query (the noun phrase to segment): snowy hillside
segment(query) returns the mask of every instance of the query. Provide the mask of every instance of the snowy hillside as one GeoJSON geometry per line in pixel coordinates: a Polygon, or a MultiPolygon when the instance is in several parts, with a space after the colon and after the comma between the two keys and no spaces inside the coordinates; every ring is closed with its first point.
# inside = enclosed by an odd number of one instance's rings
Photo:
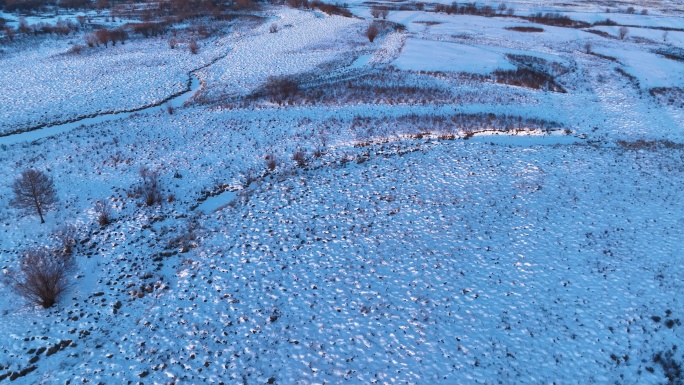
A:
{"type": "MultiPolygon", "coordinates": [[[[492,7],[495,15],[467,14],[437,4],[350,2],[351,16],[276,4],[231,11],[230,17],[178,23],[157,37],[132,34],[124,45],[73,48],[92,32],[87,25],[69,35],[5,36],[0,44],[0,175],[0,266],[4,275],[0,285],[0,383],[43,384],[370,384],[567,384],[682,384],[683,342],[684,200],[680,192],[684,179],[684,6],[673,0],[642,4],[514,1],[478,3],[477,13],[492,7]],[[47,310],[18,296],[13,281],[28,250],[64,250],[64,233],[73,234],[73,267],[67,270],[68,290],[47,310]],[[44,225],[35,212],[18,210],[13,185],[24,169],[37,169],[53,180],[58,203],[44,212],[44,225]],[[111,210],[109,224],[100,219],[104,206],[111,210]],[[198,41],[198,53],[191,53],[190,41],[198,41]],[[558,12],[551,20],[536,12],[558,12]]],[[[14,26],[19,16],[6,12],[0,15],[14,26]]]]}

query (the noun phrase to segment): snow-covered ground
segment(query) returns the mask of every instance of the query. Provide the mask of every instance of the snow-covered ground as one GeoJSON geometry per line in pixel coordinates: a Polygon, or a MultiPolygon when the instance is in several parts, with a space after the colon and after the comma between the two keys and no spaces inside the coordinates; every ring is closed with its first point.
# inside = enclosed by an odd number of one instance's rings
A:
{"type": "MultiPolygon", "coordinates": [[[[93,114],[142,108],[184,90],[194,69],[202,86],[184,107],[143,110],[118,119],[97,121],[37,140],[0,140],[0,267],[6,273],[16,268],[22,249],[54,245],[53,231],[66,223],[78,227],[74,285],[54,308],[44,310],[22,302],[5,284],[0,284],[0,383],[16,376],[15,383],[275,384],[372,383],[454,384],[501,383],[661,384],[682,361],[682,292],[684,201],[679,192],[684,181],[684,111],[649,94],[651,87],[682,88],[680,62],[654,52],[680,46],[679,34],[645,44],[634,27],[626,39],[608,38],[583,30],[537,25],[520,19],[438,14],[421,11],[391,11],[388,20],[404,25],[406,30],[387,24],[372,44],[364,35],[370,20],[367,6],[357,2],[353,11],[367,20],[268,6],[200,41],[200,54],[191,55],[184,46],[170,50],[167,36],[66,55],[70,38],[30,38],[2,47],[1,131],[10,132],[93,114]],[[29,166],[53,176],[60,201],[43,224],[10,208],[12,179],[29,166]],[[551,77],[568,92],[552,92],[494,80],[493,70],[527,68],[551,77]],[[298,80],[298,96],[279,104],[252,94],[274,75],[298,80]],[[159,171],[164,202],[148,208],[135,196],[141,167],[159,171]],[[95,223],[94,204],[101,199],[112,205],[113,223],[103,228],[95,223]],[[523,33],[505,27],[533,24],[545,32],[523,33]],[[316,90],[340,94],[338,103],[332,96],[315,100],[316,90]]],[[[636,25],[648,25],[655,16],[678,9],[677,2],[656,1],[647,15],[630,15],[636,25]]],[[[568,11],[568,2],[508,1],[516,9],[568,11]]],[[[606,7],[576,1],[576,12],[604,12],[606,7]]],[[[593,27],[614,35],[616,27],[593,27]]]]}

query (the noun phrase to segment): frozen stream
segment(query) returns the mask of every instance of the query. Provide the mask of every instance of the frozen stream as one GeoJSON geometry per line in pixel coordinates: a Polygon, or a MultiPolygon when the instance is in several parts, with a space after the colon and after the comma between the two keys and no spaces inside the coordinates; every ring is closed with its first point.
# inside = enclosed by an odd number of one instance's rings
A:
{"type": "Polygon", "coordinates": [[[0,145],[10,145],[23,142],[41,139],[67,132],[76,128],[124,118],[128,117],[134,114],[153,112],[161,111],[169,107],[176,108],[180,107],[193,96],[201,86],[199,79],[193,72],[190,78],[190,86],[188,90],[165,101],[159,104],[148,107],[130,111],[103,113],[69,122],[45,126],[38,129],[0,137],[0,145]]]}

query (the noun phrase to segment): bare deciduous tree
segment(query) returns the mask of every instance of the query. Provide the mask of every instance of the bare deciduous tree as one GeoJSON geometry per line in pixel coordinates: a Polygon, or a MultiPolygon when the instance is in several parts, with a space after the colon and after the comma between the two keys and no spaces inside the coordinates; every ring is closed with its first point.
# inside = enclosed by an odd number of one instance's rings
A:
{"type": "Polygon", "coordinates": [[[371,43],[377,37],[379,33],[379,30],[377,26],[376,26],[374,22],[373,24],[369,25],[367,29],[366,30],[366,35],[371,43]]]}
{"type": "Polygon", "coordinates": [[[17,209],[30,213],[36,211],[40,218],[41,223],[45,223],[43,216],[43,212],[54,207],[58,201],[56,192],[52,179],[47,175],[41,171],[31,169],[27,169],[15,180],[12,186],[14,197],[10,204],[17,209]]]}
{"type": "Polygon", "coordinates": [[[110,39],[110,31],[106,29],[102,28],[104,29],[97,30],[95,33],[96,38],[97,37],[99,43],[103,43],[106,48],[110,39]]]}
{"type": "Polygon", "coordinates": [[[29,249],[24,252],[21,258],[19,271],[15,273],[10,273],[8,277],[10,286],[17,294],[23,297],[30,302],[46,308],[52,307],[56,303],[59,298],[70,286],[69,277],[69,273],[75,265],[73,259],[69,256],[57,255],[45,249],[29,249]]]}
{"type": "Polygon", "coordinates": [[[626,37],[629,32],[629,30],[628,28],[623,26],[624,27],[620,27],[618,31],[619,35],[619,37],[622,41],[626,37]]]}
{"type": "Polygon", "coordinates": [[[195,41],[194,39],[189,42],[188,47],[191,53],[193,54],[197,54],[199,50],[199,45],[196,40],[195,41]]]}

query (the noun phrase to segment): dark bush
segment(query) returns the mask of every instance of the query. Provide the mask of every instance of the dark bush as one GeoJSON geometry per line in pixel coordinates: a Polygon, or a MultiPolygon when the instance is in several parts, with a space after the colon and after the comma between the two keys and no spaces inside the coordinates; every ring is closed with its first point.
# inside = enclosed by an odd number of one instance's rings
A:
{"type": "Polygon", "coordinates": [[[271,102],[282,104],[288,101],[292,101],[299,91],[299,85],[293,78],[285,76],[286,77],[269,77],[266,82],[257,93],[265,95],[269,98],[271,102]]]}
{"type": "Polygon", "coordinates": [[[380,31],[378,27],[374,22],[367,27],[365,34],[371,43],[372,42],[373,42],[378,35],[379,35],[380,31]]]}
{"type": "Polygon", "coordinates": [[[140,176],[142,180],[141,184],[136,187],[133,195],[141,197],[145,205],[150,206],[157,204],[161,204],[163,200],[160,176],[158,171],[153,171],[143,166],[139,171],[140,176]]]}
{"type": "Polygon", "coordinates": [[[302,150],[298,150],[292,155],[292,159],[294,160],[298,167],[306,167],[307,163],[307,160],[306,155],[302,150]]]}
{"type": "Polygon", "coordinates": [[[505,27],[505,29],[520,32],[544,32],[544,28],[525,26],[514,26],[512,27],[505,27]]]}
{"type": "Polygon", "coordinates": [[[69,288],[70,284],[69,274],[75,264],[71,256],[58,255],[43,249],[30,249],[23,252],[21,257],[19,271],[16,273],[10,273],[9,278],[12,289],[19,295],[34,304],[47,308],[52,307],[63,293],[69,288]]]}
{"type": "Polygon", "coordinates": [[[100,226],[106,226],[110,224],[112,219],[111,216],[111,206],[107,201],[103,200],[99,200],[95,202],[94,208],[95,214],[95,218],[97,222],[100,226]]]}
{"type": "Polygon", "coordinates": [[[197,54],[199,51],[199,45],[195,39],[189,41],[188,47],[189,51],[193,54],[197,54]]]}

